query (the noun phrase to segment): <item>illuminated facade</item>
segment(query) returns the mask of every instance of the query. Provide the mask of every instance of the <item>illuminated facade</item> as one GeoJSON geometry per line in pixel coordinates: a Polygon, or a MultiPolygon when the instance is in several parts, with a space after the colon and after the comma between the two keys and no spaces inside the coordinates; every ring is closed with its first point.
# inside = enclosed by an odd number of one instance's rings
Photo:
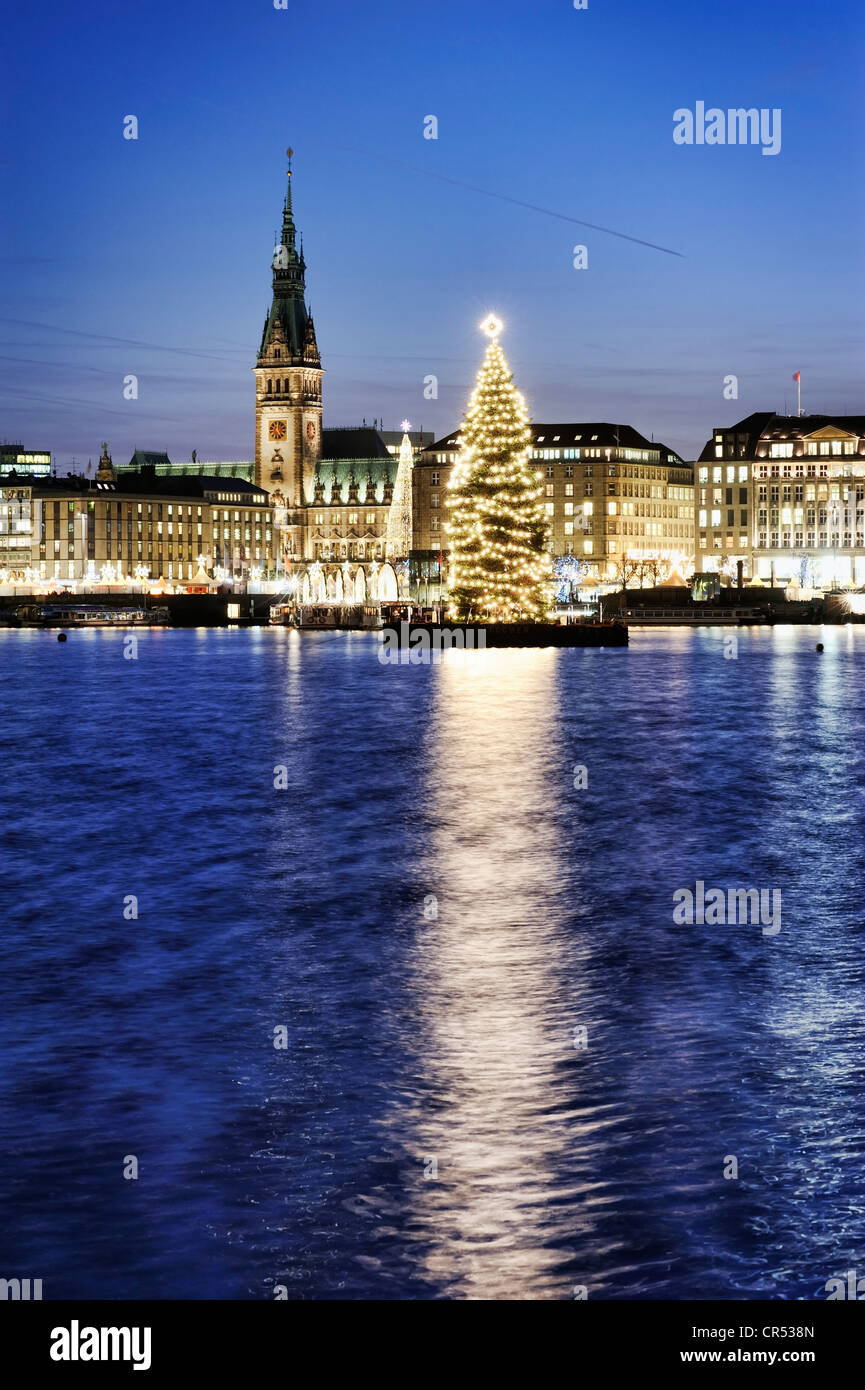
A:
{"type": "Polygon", "coordinates": [[[695,524],[697,539],[697,570],[733,572],[741,559],[745,576],[782,581],[796,580],[801,587],[822,589],[865,582],[865,417],[812,415],[786,417],[769,412],[753,414],[734,426],[717,429],[706,445],[696,465],[695,524]]]}
{"type": "Polygon", "coordinates": [[[49,451],[26,449],[20,444],[2,443],[0,447],[0,474],[15,473],[24,476],[51,476],[51,455],[49,451]]]}
{"type": "MultiPolygon", "coordinates": [[[[550,537],[549,548],[553,556],[573,555],[586,564],[587,572],[601,580],[617,578],[623,562],[653,564],[661,574],[674,568],[689,574],[694,565],[693,467],[660,443],[649,441],[630,426],[601,423],[531,424],[531,462],[539,476],[550,537]]],[[[419,569],[426,565],[432,571],[445,551],[444,496],[458,454],[458,431],[422,451],[415,467],[415,541],[419,569]]]]}
{"type": "Polygon", "coordinates": [[[396,597],[404,589],[408,574],[389,562],[385,547],[399,465],[399,447],[374,427],[322,430],[322,367],[312,318],[306,303],[305,262],[302,246],[298,249],[289,171],[280,238],[272,260],[272,304],[264,324],[256,365],[254,481],[267,492],[273,510],[281,572],[296,580],[298,595],[322,600],[396,597]]]}
{"type": "Polygon", "coordinates": [[[159,476],[148,469],[115,477],[110,457],[104,449],[95,481],[79,475],[22,478],[0,477],[0,574],[5,582],[30,578],[30,582],[73,583],[101,579],[103,575],[158,578],[177,583],[193,578],[202,556],[206,567],[227,577],[248,579],[253,571],[272,572],[276,565],[276,535],[267,493],[245,480],[198,475],[186,478],[159,476]]]}

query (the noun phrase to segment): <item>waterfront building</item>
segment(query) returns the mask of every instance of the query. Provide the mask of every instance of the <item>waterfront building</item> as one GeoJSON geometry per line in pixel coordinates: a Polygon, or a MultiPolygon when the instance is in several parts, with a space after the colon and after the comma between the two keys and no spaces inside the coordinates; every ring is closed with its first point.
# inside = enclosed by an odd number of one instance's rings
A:
{"type": "Polygon", "coordinates": [[[865,582],[865,416],[829,415],[782,416],[767,412],[752,414],[736,424],[716,429],[696,462],[695,521],[698,571],[734,573],[740,560],[746,577],[783,582],[794,580],[803,588],[823,589],[865,582]]]}
{"type": "MultiPolygon", "coordinates": [[[[606,422],[532,423],[531,463],[538,472],[549,529],[549,550],[554,557],[574,556],[599,583],[620,581],[641,571],[658,578],[675,569],[687,574],[694,568],[693,467],[664,445],[647,439],[631,426],[606,422]]],[[[446,562],[444,539],[446,490],[459,447],[458,430],[420,452],[415,468],[415,566],[421,583],[434,584],[437,573],[446,562]]]]}
{"type": "Polygon", "coordinates": [[[0,570],[6,582],[22,581],[81,584],[119,576],[161,578],[174,583],[188,581],[198,571],[200,560],[220,577],[245,579],[275,571],[277,564],[277,538],[267,492],[244,479],[194,475],[184,478],[158,474],[151,466],[117,475],[105,445],[94,480],[78,473],[60,477],[0,475],[0,570]]]}
{"type": "Polygon", "coordinates": [[[322,366],[312,317],[306,302],[306,264],[294,220],[290,168],[280,238],[272,260],[272,302],[264,324],[255,367],[255,483],[267,492],[273,510],[284,570],[302,598],[395,598],[407,585],[408,571],[398,572],[385,555],[388,524],[404,435],[385,439],[377,427],[322,429],[322,366]]]}

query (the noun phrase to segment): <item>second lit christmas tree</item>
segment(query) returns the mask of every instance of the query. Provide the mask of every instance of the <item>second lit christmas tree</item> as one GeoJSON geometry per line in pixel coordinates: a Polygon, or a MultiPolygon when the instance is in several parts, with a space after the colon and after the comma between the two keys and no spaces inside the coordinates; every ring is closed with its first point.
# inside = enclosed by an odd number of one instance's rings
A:
{"type": "Polygon", "coordinates": [[[529,462],[531,436],[525,401],[516,389],[504,354],[496,341],[502,325],[492,314],[481,326],[491,340],[460,432],[460,455],[453,469],[446,500],[449,510],[447,529],[449,543],[448,588],[450,616],[458,620],[538,621],[544,618],[549,607],[550,558],[545,548],[547,533],[540,488],[529,462]]]}

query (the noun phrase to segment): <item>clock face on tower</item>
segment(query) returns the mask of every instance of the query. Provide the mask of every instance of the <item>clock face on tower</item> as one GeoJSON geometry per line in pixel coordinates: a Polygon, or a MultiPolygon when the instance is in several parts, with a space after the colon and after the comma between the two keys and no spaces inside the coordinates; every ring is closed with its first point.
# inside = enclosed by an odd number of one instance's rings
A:
{"type": "Polygon", "coordinates": [[[270,440],[284,440],[287,435],[287,425],[285,420],[274,420],[269,423],[269,436],[270,440]]]}

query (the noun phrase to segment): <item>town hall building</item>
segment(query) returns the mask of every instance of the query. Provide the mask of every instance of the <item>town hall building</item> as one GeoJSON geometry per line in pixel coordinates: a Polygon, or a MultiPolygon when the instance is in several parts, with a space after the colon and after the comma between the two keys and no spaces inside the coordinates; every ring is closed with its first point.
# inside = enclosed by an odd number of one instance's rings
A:
{"type": "Polygon", "coordinates": [[[272,303],[265,321],[255,368],[256,388],[254,482],[268,493],[281,543],[286,575],[297,578],[303,598],[394,599],[408,590],[410,545],[400,546],[394,537],[406,531],[392,525],[395,490],[401,493],[397,505],[404,508],[408,490],[409,526],[413,449],[407,433],[396,458],[378,430],[370,428],[322,430],[322,367],[313,320],[306,303],[305,262],[302,245],[298,249],[289,168],[280,239],[272,260],[272,303]]]}

